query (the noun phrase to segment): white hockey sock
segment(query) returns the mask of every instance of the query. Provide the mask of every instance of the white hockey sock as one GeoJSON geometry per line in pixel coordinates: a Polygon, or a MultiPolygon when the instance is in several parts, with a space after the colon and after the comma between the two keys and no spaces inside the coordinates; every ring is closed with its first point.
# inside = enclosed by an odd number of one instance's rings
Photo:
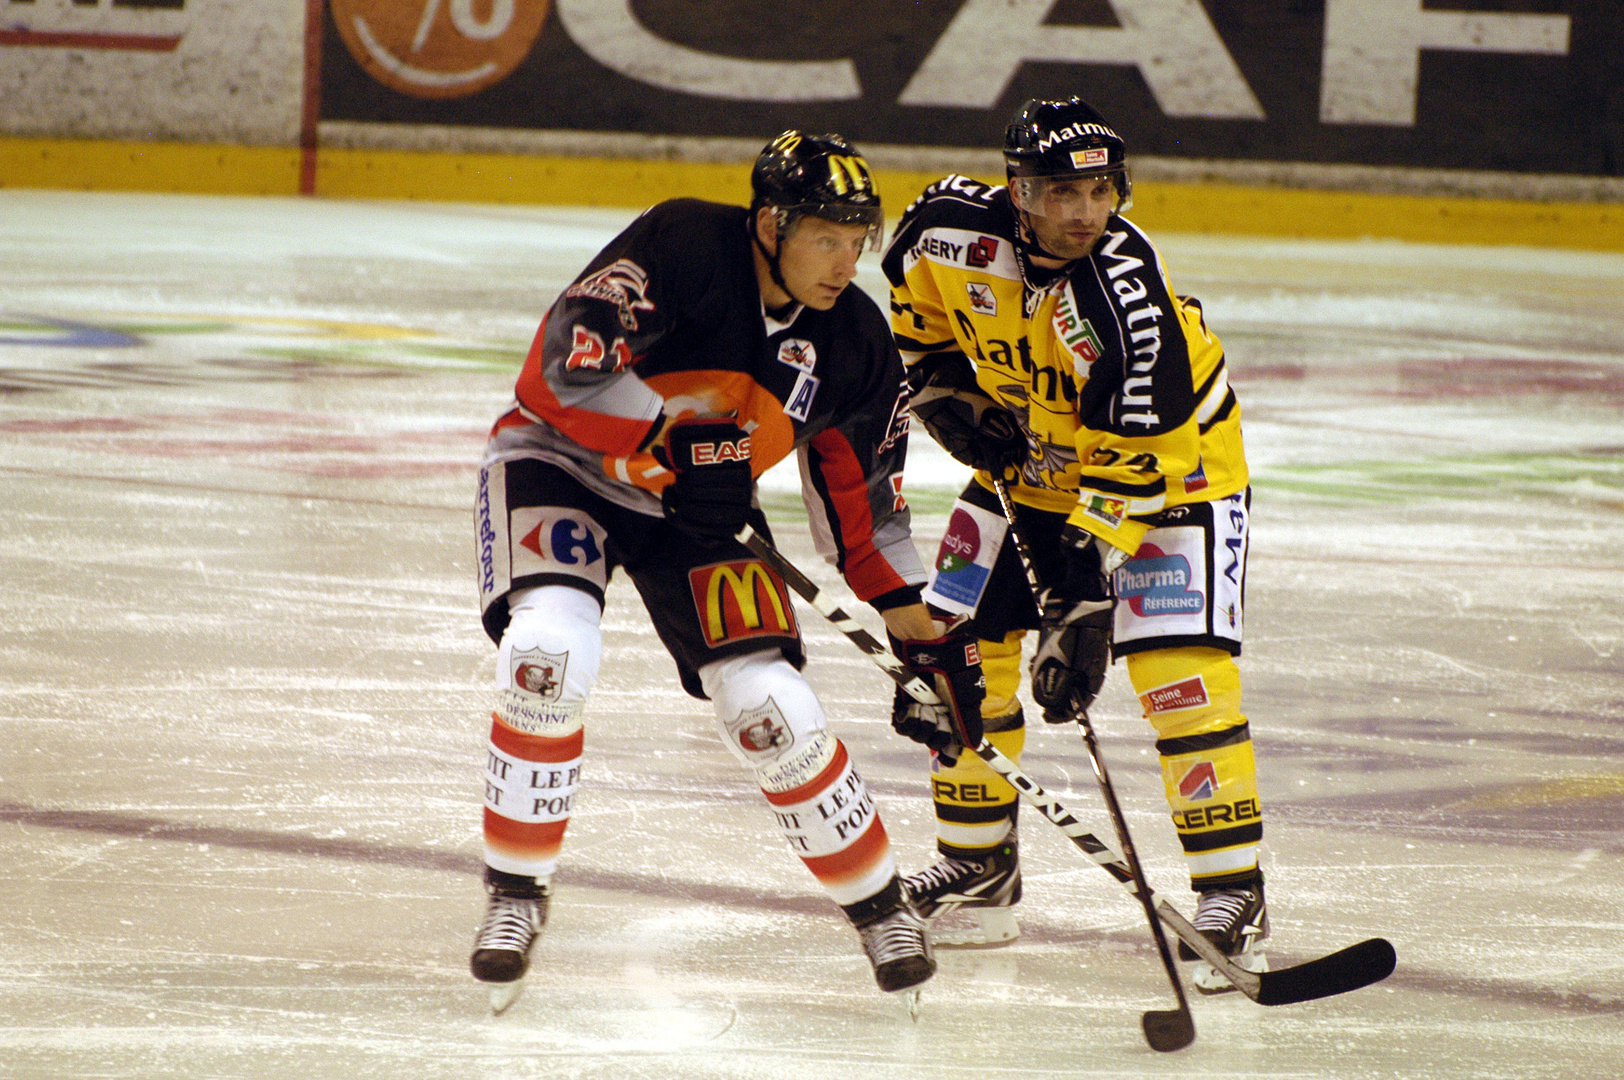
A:
{"type": "Polygon", "coordinates": [[[731,658],[705,666],[700,672],[707,694],[713,699],[728,748],[754,772],[787,842],[839,905],[848,906],[871,897],[885,888],[896,874],[896,861],[872,796],[851,761],[844,745],[827,731],[824,713],[808,683],[777,651],[731,658]]]}
{"type": "Polygon", "coordinates": [[[511,620],[500,644],[496,676],[497,704],[493,712],[485,775],[484,835],[486,864],[500,871],[546,879],[552,875],[579,784],[583,739],[583,713],[586,695],[596,677],[601,657],[600,611],[596,600],[580,590],[561,586],[546,586],[515,593],[510,602],[511,620]]]}

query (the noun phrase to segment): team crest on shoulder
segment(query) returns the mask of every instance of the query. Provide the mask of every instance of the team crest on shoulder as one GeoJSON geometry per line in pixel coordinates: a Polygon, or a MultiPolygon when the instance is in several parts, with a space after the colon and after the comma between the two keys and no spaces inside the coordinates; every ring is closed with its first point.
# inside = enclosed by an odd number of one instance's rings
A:
{"type": "Polygon", "coordinates": [[[565,296],[601,300],[617,306],[620,323],[628,331],[638,330],[638,311],[655,311],[656,305],[647,298],[649,279],[643,268],[632,260],[621,258],[569,287],[566,291],[565,296]]]}

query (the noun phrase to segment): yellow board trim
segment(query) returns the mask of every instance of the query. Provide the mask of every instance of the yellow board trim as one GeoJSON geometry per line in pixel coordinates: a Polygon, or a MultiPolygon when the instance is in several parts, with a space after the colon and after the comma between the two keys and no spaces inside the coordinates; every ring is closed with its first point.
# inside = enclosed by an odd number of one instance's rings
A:
{"type": "MultiPolygon", "coordinates": [[[[1518,245],[1624,252],[1624,204],[1525,201],[1338,192],[1219,183],[1143,182],[1135,184],[1132,219],[1150,230],[1324,239],[1384,238],[1419,242],[1518,245]]],[[[741,204],[749,201],[748,168],[738,163],[352,149],[323,147],[317,158],[316,193],[325,197],[595,206],[640,209],[667,198],[688,196],[741,204]]],[[[122,141],[0,138],[0,187],[248,195],[298,195],[301,153],[295,148],[122,141]]],[[[873,181],[893,216],[940,174],[876,169],[873,181]]]]}

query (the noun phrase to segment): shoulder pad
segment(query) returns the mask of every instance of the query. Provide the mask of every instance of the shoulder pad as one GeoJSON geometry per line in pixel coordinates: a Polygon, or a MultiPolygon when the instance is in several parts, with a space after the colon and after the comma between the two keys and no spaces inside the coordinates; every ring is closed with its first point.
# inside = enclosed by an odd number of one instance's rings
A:
{"type": "Polygon", "coordinates": [[[901,216],[893,241],[913,227],[945,225],[958,228],[990,230],[989,226],[982,224],[982,215],[993,207],[1003,187],[989,185],[954,173],[929,185],[901,216]]]}

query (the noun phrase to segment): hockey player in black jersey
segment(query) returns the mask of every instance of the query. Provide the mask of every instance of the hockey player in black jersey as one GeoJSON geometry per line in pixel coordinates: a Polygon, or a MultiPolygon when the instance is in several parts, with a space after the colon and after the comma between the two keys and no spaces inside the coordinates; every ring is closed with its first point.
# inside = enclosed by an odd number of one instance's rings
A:
{"type": "MultiPolygon", "coordinates": [[[[858,930],[882,990],[909,990],[930,977],[935,967],[920,921],[907,902],[875,802],[801,672],[802,644],[790,597],[779,577],[734,538],[745,524],[767,531],[753,494],[756,477],[792,452],[800,455],[805,500],[819,547],[901,642],[944,638],[919,597],[926,576],[914,548],[900,487],[909,421],[904,370],[883,314],[852,282],[861,251],[878,246],[882,211],[864,159],[841,138],[787,131],[766,147],[754,166],[750,209],[685,199],[661,203],[640,216],[600,252],[548,310],[518,378],[514,403],[493,427],[478,488],[477,536],[483,624],[498,647],[495,705],[485,777],[484,831],[488,909],[470,963],[500,1009],[513,999],[548,910],[550,883],[582,773],[582,730],[603,647],[599,626],[606,589],[617,568],[636,586],[688,694],[712,700],[725,745],[754,776],[791,846],[858,930]]],[[[979,739],[980,666],[966,662],[955,676],[970,733],[979,739]]],[[[974,639],[963,629],[946,635],[964,656],[974,639]]],[[[651,747],[668,743],[671,734],[654,726],[645,735],[651,747]]]]}
{"type": "MultiPolygon", "coordinates": [[[[924,596],[936,610],[973,616],[985,664],[984,727],[990,740],[1013,759],[1025,743],[1024,717],[1017,696],[1024,632],[1039,630],[1030,690],[1048,722],[1069,722],[1093,702],[1114,656],[1123,658],[1157,740],[1166,795],[1199,900],[1195,924],[1247,967],[1262,971],[1260,944],[1268,929],[1258,855],[1262,827],[1248,723],[1240,708],[1239,655],[1250,497],[1238,402],[1229,388],[1222,349],[1194,299],[1175,294],[1156,248],[1124,214],[1132,202],[1124,143],[1092,106],[1073,99],[1027,102],[1006,128],[1007,184],[993,187],[954,175],[934,184],[907,210],[882,260],[892,291],[893,327],[909,370],[914,414],[955,457],[979,470],[957,503],[924,596]],[[1045,592],[1036,603],[991,484],[1003,476],[1045,592]]],[[[1009,909],[1020,897],[1015,791],[978,758],[932,770],[941,863],[905,880],[927,918],[965,907],[978,919],[960,938],[985,944],[1019,933],[1009,909]]],[[[1198,988],[1215,992],[1230,985],[1203,963],[1194,976],[1198,988]]]]}

